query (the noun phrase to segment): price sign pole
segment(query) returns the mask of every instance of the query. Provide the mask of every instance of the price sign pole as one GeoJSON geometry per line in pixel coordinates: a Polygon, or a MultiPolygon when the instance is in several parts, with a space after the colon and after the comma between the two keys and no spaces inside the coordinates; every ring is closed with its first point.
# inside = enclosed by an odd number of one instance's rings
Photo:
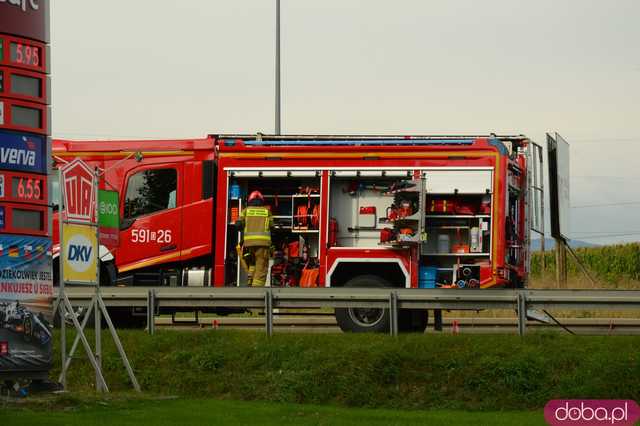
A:
{"type": "Polygon", "coordinates": [[[101,325],[103,316],[135,391],[140,392],[140,387],[102,298],[100,289],[99,242],[100,237],[98,184],[100,175],[97,170],[93,171],[81,160],[76,158],[60,170],[60,253],[61,264],[60,273],[60,295],[61,343],[62,365],[59,381],[66,387],[66,374],[80,342],[83,346],[96,375],[96,389],[100,392],[109,392],[102,370],[102,354],[101,325]],[[65,285],[92,286],[95,291],[82,320],[81,324],[65,292],[65,285]],[[66,351],[66,326],[64,321],[70,317],[76,331],[76,336],[67,357],[66,351]],[[92,313],[95,323],[95,352],[91,347],[84,333],[85,328],[92,313]]]}

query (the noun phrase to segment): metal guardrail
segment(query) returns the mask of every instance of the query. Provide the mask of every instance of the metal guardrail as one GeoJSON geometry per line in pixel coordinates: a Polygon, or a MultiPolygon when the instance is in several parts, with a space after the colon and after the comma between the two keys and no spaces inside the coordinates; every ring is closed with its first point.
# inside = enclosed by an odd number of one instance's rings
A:
{"type": "MultiPolygon", "coordinates": [[[[188,330],[222,329],[239,330],[254,330],[263,329],[265,319],[263,315],[245,317],[231,316],[205,316],[196,315],[177,319],[161,316],[155,318],[155,327],[161,329],[188,330]]],[[[336,333],[340,331],[336,319],[332,313],[323,313],[293,310],[282,310],[274,312],[274,332],[336,333]]],[[[566,329],[575,334],[582,335],[640,335],[640,318],[615,317],[581,318],[568,318],[564,316],[558,320],[566,329]]],[[[437,333],[448,332],[454,334],[463,333],[480,334],[511,333],[517,330],[517,318],[512,317],[475,316],[456,317],[448,316],[443,318],[441,331],[434,328],[426,329],[426,333],[437,333]]],[[[527,323],[527,332],[536,331],[562,331],[561,327],[554,323],[539,322],[530,318],[527,323]]]]}
{"type": "MultiPolygon", "coordinates": [[[[180,287],[103,287],[100,292],[107,307],[146,307],[149,332],[154,333],[154,317],[159,308],[201,308],[208,307],[257,308],[265,310],[265,328],[268,335],[273,334],[273,310],[279,308],[376,308],[389,309],[391,318],[390,334],[398,334],[398,309],[488,310],[493,309],[514,309],[517,313],[519,335],[525,335],[528,309],[565,309],[640,310],[640,290],[565,290],[527,289],[519,290],[499,289],[493,290],[465,289],[343,288],[290,288],[208,287],[204,288],[180,287]]],[[[74,306],[89,305],[95,289],[83,287],[66,287],[65,292],[74,306]]]]}

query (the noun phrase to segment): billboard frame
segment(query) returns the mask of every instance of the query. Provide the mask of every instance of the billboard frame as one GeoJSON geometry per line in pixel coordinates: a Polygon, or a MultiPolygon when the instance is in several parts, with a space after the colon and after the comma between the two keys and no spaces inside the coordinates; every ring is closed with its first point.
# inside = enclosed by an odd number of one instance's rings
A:
{"type": "Polygon", "coordinates": [[[570,198],[570,169],[569,144],[557,133],[553,136],[547,132],[547,138],[549,182],[551,231],[552,237],[565,242],[569,240],[570,198]]]}

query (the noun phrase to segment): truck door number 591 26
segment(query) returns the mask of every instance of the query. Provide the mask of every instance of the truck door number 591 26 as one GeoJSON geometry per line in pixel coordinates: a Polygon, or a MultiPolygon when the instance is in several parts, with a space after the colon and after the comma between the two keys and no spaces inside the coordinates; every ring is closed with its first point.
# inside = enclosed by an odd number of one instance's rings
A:
{"type": "Polygon", "coordinates": [[[134,229],[131,233],[131,241],[134,243],[145,243],[149,242],[166,243],[172,243],[172,234],[170,229],[153,231],[148,229],[134,229]]]}

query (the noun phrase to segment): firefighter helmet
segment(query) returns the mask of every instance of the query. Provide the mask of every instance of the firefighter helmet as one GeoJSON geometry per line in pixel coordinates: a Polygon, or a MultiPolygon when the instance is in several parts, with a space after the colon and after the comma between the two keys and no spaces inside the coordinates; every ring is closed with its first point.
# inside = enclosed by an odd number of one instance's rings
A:
{"type": "Polygon", "coordinates": [[[259,199],[260,201],[264,201],[264,198],[260,191],[256,190],[252,192],[251,192],[248,198],[248,202],[253,201],[251,200],[259,199]]]}

